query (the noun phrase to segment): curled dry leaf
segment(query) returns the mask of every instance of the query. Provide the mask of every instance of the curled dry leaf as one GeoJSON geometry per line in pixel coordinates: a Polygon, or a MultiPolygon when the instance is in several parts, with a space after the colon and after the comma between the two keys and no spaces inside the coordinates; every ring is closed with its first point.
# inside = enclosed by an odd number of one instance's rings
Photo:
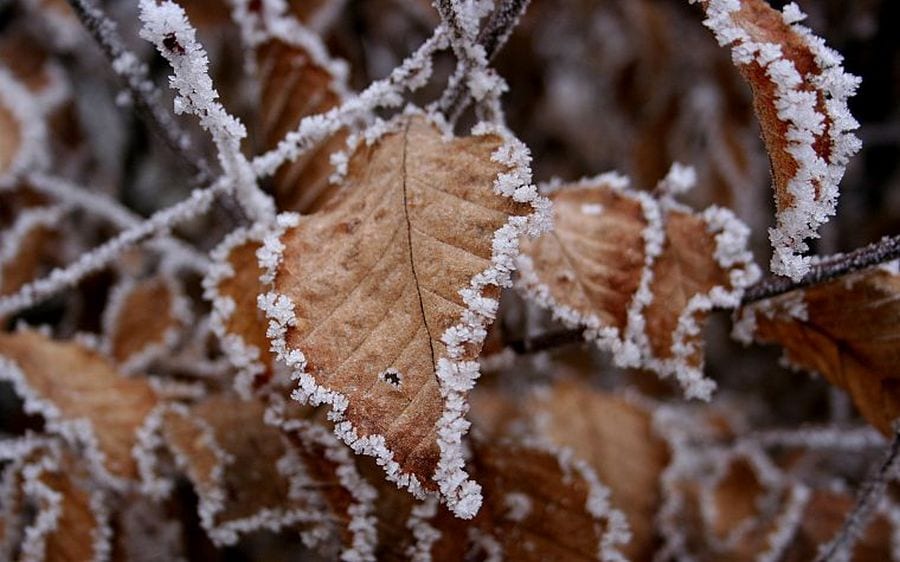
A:
{"type": "Polygon", "coordinates": [[[708,398],[716,385],[703,377],[702,323],[713,306],[737,306],[745,288],[757,279],[758,271],[746,246],[749,230],[729,211],[712,206],[699,215],[667,198],[658,201],[648,194],[627,189],[628,180],[612,173],[556,189],[551,195],[554,205],[554,228],[536,241],[523,243],[518,286],[528,298],[547,309],[568,326],[585,328],[585,337],[613,353],[618,366],[650,369],[663,376],[676,376],[690,397],[708,398]]]}
{"type": "Polygon", "coordinates": [[[848,391],[861,414],[874,426],[886,434],[892,433],[891,424],[900,414],[900,347],[897,342],[900,325],[900,277],[894,267],[870,269],[843,279],[796,291],[746,307],[738,313],[740,319],[735,329],[737,337],[748,343],[753,339],[766,343],[776,343],[784,347],[788,360],[798,367],[821,374],[832,384],[848,391]]]}
{"type": "Polygon", "coordinates": [[[228,236],[212,253],[213,264],[203,281],[204,297],[212,303],[211,325],[230,361],[238,370],[234,383],[235,389],[242,397],[249,397],[252,390],[258,389],[272,378],[274,371],[274,358],[269,349],[269,344],[266,334],[266,318],[257,306],[257,297],[264,292],[259,277],[264,273],[257,260],[256,253],[261,246],[264,229],[255,227],[248,230],[238,229],[228,236]]]}
{"type": "MultiPolygon", "coordinates": [[[[321,114],[341,104],[347,91],[345,67],[330,57],[318,36],[307,31],[300,23],[289,16],[274,18],[268,14],[263,17],[265,40],[255,48],[257,69],[260,86],[260,130],[265,150],[272,149],[307,116],[321,114]]],[[[307,213],[321,208],[338,188],[328,179],[338,170],[331,164],[331,155],[344,149],[347,136],[346,132],[340,131],[321,142],[311,150],[278,168],[274,177],[274,194],[280,210],[307,213]]],[[[298,2],[292,5],[304,22],[329,9],[316,3],[298,2]]]]}
{"type": "MultiPolygon", "coordinates": [[[[276,398],[278,415],[273,416],[272,404],[268,413],[270,422],[273,417],[279,418],[279,425],[292,447],[285,463],[296,469],[291,471],[292,493],[303,493],[302,488],[313,482],[331,514],[329,518],[337,527],[338,544],[342,545],[341,553],[327,552],[323,553],[344,560],[370,561],[376,559],[375,552],[380,538],[374,514],[378,492],[360,472],[351,453],[324,424],[318,422],[310,416],[298,416],[295,411],[292,417],[283,419],[284,405],[281,398],[276,398]]],[[[321,537],[311,537],[322,551],[321,537]]]]}
{"type": "Polygon", "coordinates": [[[473,517],[480,503],[479,487],[465,476],[461,439],[467,429],[465,396],[478,375],[477,354],[497,309],[500,287],[507,284],[522,233],[540,227],[544,202],[529,184],[528,155],[521,143],[500,129],[481,127],[470,137],[448,138],[421,116],[402,116],[384,127],[382,137],[359,147],[352,158],[342,197],[310,217],[282,216],[279,221],[283,231],[270,236],[258,254],[274,289],[259,299],[270,320],[269,333],[274,350],[299,378],[298,399],[331,404],[338,434],[358,452],[378,457],[389,478],[415,493],[437,489],[459,517],[473,517]]]}
{"type": "Polygon", "coordinates": [[[124,479],[134,479],[137,475],[137,464],[131,453],[137,439],[136,435],[158,399],[147,380],[124,378],[102,354],[77,342],[57,342],[36,331],[20,331],[12,334],[0,334],[0,379],[9,380],[23,400],[26,412],[40,414],[45,419],[45,428],[52,433],[57,433],[77,446],[85,449],[93,471],[108,484],[115,485],[124,479]]]}
{"type": "Polygon", "coordinates": [[[179,333],[190,321],[189,306],[176,280],[163,276],[156,276],[137,281],[128,279],[119,284],[110,295],[104,315],[104,330],[109,354],[124,371],[133,372],[143,369],[153,360],[171,349],[176,342],[179,333]]]}
{"type": "MultiPolygon", "coordinates": [[[[25,467],[25,491],[31,490],[36,494],[37,512],[33,525],[25,530],[25,536],[29,539],[22,545],[43,550],[43,557],[37,557],[47,562],[77,560],[101,560],[108,556],[112,531],[109,527],[108,514],[104,496],[100,492],[91,491],[93,487],[87,480],[87,476],[77,465],[74,457],[66,455],[57,462],[46,458],[25,467]],[[52,518],[54,524],[48,524],[52,518]]],[[[23,553],[23,560],[29,557],[23,553]]]]}
{"type": "MultiPolygon", "coordinates": [[[[216,545],[235,544],[240,534],[260,529],[278,530],[282,528],[323,522],[327,509],[318,493],[309,487],[292,491],[290,478],[302,478],[297,474],[284,474],[281,463],[290,449],[281,431],[264,423],[264,407],[259,401],[244,401],[225,395],[216,395],[190,408],[171,406],[163,413],[162,432],[164,440],[191,481],[200,499],[199,508],[200,522],[216,545]]],[[[294,467],[294,471],[301,471],[303,467],[294,467]]]]}
{"type": "Polygon", "coordinates": [[[817,236],[817,228],[835,213],[839,185],[849,158],[860,149],[860,142],[851,132],[859,126],[847,108],[847,99],[855,93],[859,79],[844,72],[840,55],[829,48],[807,28],[799,24],[805,17],[795,3],[789,3],[780,14],[764,0],[699,0],[708,15],[705,23],[715,34],[720,44],[731,48],[734,61],[753,90],[754,104],[771,163],[778,223],[769,231],[774,253],[771,264],[773,272],[799,279],[808,271],[809,259],[799,256],[808,249],[805,239],[817,236]]]}

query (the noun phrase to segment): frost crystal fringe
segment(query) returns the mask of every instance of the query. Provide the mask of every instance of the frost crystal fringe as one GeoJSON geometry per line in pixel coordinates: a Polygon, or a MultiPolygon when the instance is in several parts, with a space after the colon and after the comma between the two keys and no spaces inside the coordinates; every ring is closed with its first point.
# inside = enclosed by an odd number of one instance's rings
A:
{"type": "MultiPolygon", "coordinates": [[[[680,314],[671,347],[673,357],[666,359],[656,357],[649,342],[644,311],[656,298],[652,292],[653,268],[666,243],[665,214],[670,210],[690,211],[670,198],[672,194],[684,191],[692,185],[692,172],[676,165],[662,185],[669,194],[660,201],[643,192],[631,190],[627,178],[616,173],[609,173],[581,180],[566,187],[572,189],[601,187],[610,189],[627,198],[640,203],[647,224],[642,233],[644,244],[644,263],[638,287],[628,304],[626,325],[621,332],[617,326],[605,325],[596,314],[578,311],[557,301],[536,273],[533,261],[526,254],[517,257],[519,273],[516,285],[521,292],[569,328],[584,328],[585,339],[592,341],[600,348],[611,352],[617,365],[626,368],[648,368],[664,377],[675,376],[688,397],[708,400],[715,388],[715,383],[687,361],[697,350],[689,338],[700,331],[695,315],[718,307],[729,308],[738,306],[745,289],[756,281],[760,274],[747,247],[749,229],[727,209],[711,206],[700,215],[716,242],[714,257],[719,266],[728,271],[731,288],[716,286],[707,293],[693,296],[680,314]]],[[[545,193],[564,189],[559,182],[540,186],[545,193]]]]}
{"type": "Polygon", "coordinates": [[[806,27],[799,24],[806,17],[794,2],[786,5],[782,14],[783,20],[811,53],[819,71],[818,75],[801,76],[793,62],[786,58],[779,44],[756,42],[736,18],[746,3],[742,0],[701,0],[707,15],[705,25],[713,31],[721,46],[731,46],[734,62],[742,67],[756,63],[762,68],[775,90],[775,106],[778,118],[786,127],[787,151],[796,163],[796,172],[787,184],[787,189],[793,200],[793,205],[779,211],[776,227],[770,230],[770,240],[775,251],[771,263],[772,271],[799,281],[809,270],[810,258],[800,255],[809,248],[804,239],[818,236],[816,229],[835,213],[839,184],[850,157],[860,149],[860,140],[851,132],[860,126],[847,109],[847,100],[855,93],[860,79],[845,72],[841,67],[842,57],[826,45],[806,27]],[[815,149],[816,136],[822,134],[827,118],[830,147],[829,162],[820,156],[815,149]],[[824,94],[824,112],[819,112],[818,93],[824,94]]]}
{"type": "Polygon", "coordinates": [[[153,43],[172,66],[174,74],[170,79],[170,84],[178,93],[175,99],[175,114],[190,113],[198,116],[201,124],[211,135],[218,151],[219,160],[241,204],[255,221],[272,222],[276,211],[273,200],[257,186],[254,171],[241,151],[240,143],[247,134],[246,129],[237,118],[229,114],[218,100],[218,95],[208,74],[208,60],[205,52],[195,39],[195,30],[189,23],[183,9],[178,5],[168,1],[159,4],[154,0],[140,0],[140,15],[144,24],[141,30],[141,37],[153,43]]]}
{"type": "MultiPolygon", "coordinates": [[[[531,183],[530,157],[525,146],[501,126],[482,123],[472,129],[473,135],[498,135],[506,142],[492,156],[493,160],[509,167],[509,171],[499,175],[493,184],[495,192],[532,206],[534,213],[528,216],[514,216],[493,235],[491,267],[472,278],[469,287],[459,291],[469,309],[464,312],[459,324],[446,330],[441,339],[447,346],[447,357],[440,358],[435,368],[445,409],[436,426],[440,453],[438,467],[432,476],[449,508],[459,517],[470,518],[476,514],[482,502],[480,485],[469,479],[464,469],[465,459],[462,439],[470,424],[464,419],[468,408],[465,397],[479,375],[478,361],[460,361],[466,343],[480,344],[486,336],[485,327],[494,317],[498,303],[481,295],[487,285],[509,286],[511,273],[515,268],[519,237],[526,234],[534,236],[548,228],[549,201],[539,196],[531,183]]],[[[403,473],[381,435],[374,434],[361,437],[343,414],[349,404],[346,396],[321,386],[305,371],[306,359],[302,351],[288,348],[285,339],[286,329],[296,323],[292,303],[287,296],[271,291],[259,297],[259,306],[271,321],[267,333],[278,359],[292,369],[299,386],[294,393],[297,400],[315,405],[329,404],[336,434],[357,452],[376,457],[389,479],[419,498],[423,496],[422,485],[414,475],[403,473]]],[[[297,224],[298,215],[286,214],[278,217],[278,230],[267,237],[263,247],[257,253],[260,265],[266,272],[260,280],[264,283],[272,283],[282,259],[283,245],[279,239],[287,229],[297,224]]],[[[391,128],[378,127],[378,135],[391,128]]]]}

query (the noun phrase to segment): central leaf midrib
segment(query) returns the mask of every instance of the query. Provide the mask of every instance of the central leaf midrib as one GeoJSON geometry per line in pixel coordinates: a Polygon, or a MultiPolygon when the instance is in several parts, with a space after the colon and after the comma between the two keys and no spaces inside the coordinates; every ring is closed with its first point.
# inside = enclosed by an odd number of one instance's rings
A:
{"type": "Polygon", "coordinates": [[[403,207],[407,233],[409,251],[409,255],[413,279],[420,310],[428,339],[429,346],[431,357],[432,366],[436,369],[436,363],[433,339],[424,307],[424,303],[417,274],[412,241],[412,228],[409,215],[407,187],[407,159],[408,133],[411,123],[407,122],[404,128],[402,143],[402,156],[401,163],[403,207]]]}

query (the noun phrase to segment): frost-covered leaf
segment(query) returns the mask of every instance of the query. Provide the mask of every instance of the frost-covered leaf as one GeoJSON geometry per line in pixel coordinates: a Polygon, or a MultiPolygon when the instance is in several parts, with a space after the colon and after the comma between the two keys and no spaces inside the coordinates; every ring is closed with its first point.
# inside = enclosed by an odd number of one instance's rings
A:
{"type": "Polygon", "coordinates": [[[60,435],[74,445],[84,448],[92,470],[110,485],[116,485],[123,479],[134,479],[137,475],[137,464],[131,453],[137,439],[136,434],[157,402],[157,396],[146,380],[124,378],[102,354],[79,343],[55,341],[37,331],[20,331],[12,334],[0,334],[0,379],[11,381],[16,391],[23,399],[26,412],[39,414],[44,418],[46,431],[60,435]]]}
{"type": "MultiPolygon", "coordinates": [[[[400,512],[409,514],[405,524],[409,532],[402,540],[406,555],[413,560],[429,559],[448,562],[473,556],[477,559],[530,561],[551,560],[625,560],[619,551],[630,538],[624,515],[609,500],[609,492],[586,463],[575,459],[569,451],[559,450],[537,443],[518,443],[475,439],[473,446],[473,472],[483,485],[484,507],[471,522],[462,522],[432,499],[400,512]]],[[[394,514],[378,513],[392,523],[394,514]]],[[[382,557],[389,560],[399,558],[389,554],[382,557]]]]}
{"type": "MultiPolygon", "coordinates": [[[[279,425],[292,446],[290,453],[283,462],[291,478],[292,493],[303,494],[303,488],[312,482],[330,513],[329,519],[336,525],[337,545],[341,546],[339,555],[342,560],[370,561],[376,559],[375,552],[380,538],[374,513],[378,492],[360,472],[355,463],[356,458],[325,425],[308,416],[295,415],[287,419],[281,419],[279,425]]],[[[307,533],[306,540],[313,543],[325,555],[338,556],[337,552],[328,552],[333,546],[324,544],[320,537],[307,533]]],[[[278,404],[279,418],[284,414],[284,404],[277,398],[278,404]]],[[[269,410],[270,421],[273,410],[269,410]]]]}
{"type": "MultiPolygon", "coordinates": [[[[340,98],[333,88],[334,78],[323,68],[316,65],[305,51],[274,41],[262,45],[258,52],[262,98],[261,103],[262,133],[267,150],[274,148],[286,133],[294,129],[303,117],[324,112],[339,104],[340,98]]],[[[331,155],[345,148],[346,133],[339,133],[324,141],[318,146],[293,161],[288,161],[277,170],[274,179],[275,196],[280,209],[288,211],[309,212],[321,208],[337,188],[328,181],[336,171],[330,160],[331,155]]]]}
{"type": "Polygon", "coordinates": [[[891,422],[900,415],[900,348],[897,344],[900,333],[900,278],[895,269],[887,267],[870,269],[843,279],[796,291],[746,307],[740,311],[740,319],[736,327],[737,335],[746,342],[755,339],[760,342],[777,343],[784,347],[789,362],[804,369],[821,374],[832,384],[848,391],[861,414],[874,426],[886,433],[891,433],[891,422]]]}
{"type": "Polygon", "coordinates": [[[520,407],[522,417],[531,420],[538,436],[558,446],[570,449],[575,456],[588,462],[600,479],[610,490],[611,503],[626,514],[633,539],[621,549],[628,559],[637,560],[646,559],[653,552],[655,531],[654,519],[660,503],[659,477],[669,461],[667,446],[653,432],[650,412],[622,397],[599,391],[575,380],[563,380],[552,387],[549,392],[535,393],[535,397],[520,407]]]}
{"type": "Polygon", "coordinates": [[[711,380],[704,379],[701,326],[709,310],[716,306],[733,306],[739,303],[744,290],[759,274],[746,247],[748,229],[726,209],[711,207],[698,215],[666,198],[658,201],[648,194],[627,189],[627,179],[609,174],[562,187],[550,194],[554,204],[554,229],[534,242],[524,242],[519,286],[530,299],[551,310],[555,317],[571,327],[584,327],[586,338],[611,351],[619,366],[648,368],[663,376],[675,375],[689,396],[707,398],[715,387],[711,380]]]}
{"type": "Polygon", "coordinates": [[[283,463],[290,448],[281,431],[264,423],[264,407],[259,401],[244,401],[225,395],[216,395],[190,408],[171,406],[162,415],[162,434],[166,444],[174,454],[177,464],[184,470],[198,494],[200,521],[214,543],[221,545],[234,544],[240,534],[261,529],[273,530],[324,521],[327,509],[313,487],[303,487],[293,490],[291,480],[301,478],[302,467],[293,466],[293,473],[286,473],[283,463]]]}
{"type": "Polygon", "coordinates": [[[780,14],[764,0],[701,0],[707,16],[705,23],[715,34],[720,44],[731,48],[734,61],[753,90],[754,104],[771,163],[777,212],[777,225],[769,232],[774,251],[771,264],[773,272],[798,279],[808,271],[809,259],[800,255],[808,249],[805,239],[817,236],[817,228],[835,213],[839,184],[849,159],[860,147],[859,141],[851,132],[859,126],[847,108],[847,99],[854,94],[859,82],[858,78],[844,72],[840,55],[828,47],[806,27],[799,24],[805,17],[795,3],[789,3],[780,14]]]}
{"type": "Polygon", "coordinates": [[[338,434],[358,452],[378,457],[390,478],[414,493],[438,489],[456,514],[471,518],[481,502],[478,487],[464,473],[461,438],[467,429],[465,396],[478,374],[477,353],[496,311],[500,288],[508,282],[521,233],[538,226],[544,201],[529,184],[528,156],[522,144],[500,129],[481,126],[473,137],[449,138],[420,116],[404,116],[379,129],[383,136],[358,148],[351,160],[343,196],[314,215],[301,218],[285,214],[279,219],[284,232],[270,237],[258,254],[274,289],[259,300],[270,319],[269,333],[274,349],[299,378],[298,399],[331,404],[338,434]]]}
{"type": "Polygon", "coordinates": [[[176,342],[179,333],[190,321],[189,306],[176,280],[160,275],[137,281],[126,279],[112,290],[104,315],[104,330],[109,354],[124,371],[133,372],[144,368],[154,359],[169,351],[176,342]]]}
{"type": "Polygon", "coordinates": [[[256,253],[261,246],[264,229],[254,228],[249,230],[239,229],[230,234],[212,253],[214,263],[203,282],[205,298],[212,303],[211,325],[221,342],[223,349],[231,362],[238,370],[235,381],[235,388],[240,395],[248,397],[251,391],[260,387],[273,378],[274,358],[270,352],[266,331],[267,322],[263,313],[257,306],[257,297],[264,292],[260,277],[264,272],[257,262],[256,253]]]}
{"type": "Polygon", "coordinates": [[[3,505],[6,515],[15,515],[17,521],[12,521],[15,544],[5,544],[4,560],[61,562],[76,560],[108,560],[112,532],[110,528],[106,494],[93,482],[80,457],[57,442],[29,443],[29,437],[21,441],[21,456],[9,464],[4,474],[4,501],[12,501],[14,505],[3,505]]]}
{"type": "MultiPolygon", "coordinates": [[[[265,149],[273,149],[288,133],[296,128],[302,118],[323,113],[339,105],[346,95],[346,68],[332,59],[319,38],[289,16],[282,16],[274,21],[271,14],[266,14],[263,25],[265,40],[255,48],[257,72],[260,85],[260,132],[265,149]]],[[[323,141],[301,156],[282,165],[275,173],[274,182],[275,196],[281,210],[305,213],[317,210],[325,204],[337,188],[328,179],[338,170],[331,164],[331,155],[345,149],[346,133],[341,131],[323,141]]],[[[292,6],[304,22],[314,17],[323,2],[295,2],[292,6]]]]}
{"type": "Polygon", "coordinates": [[[37,208],[22,211],[17,216],[15,223],[0,234],[0,296],[13,293],[26,283],[37,277],[52,255],[53,243],[56,237],[61,212],[57,208],[37,208]]]}

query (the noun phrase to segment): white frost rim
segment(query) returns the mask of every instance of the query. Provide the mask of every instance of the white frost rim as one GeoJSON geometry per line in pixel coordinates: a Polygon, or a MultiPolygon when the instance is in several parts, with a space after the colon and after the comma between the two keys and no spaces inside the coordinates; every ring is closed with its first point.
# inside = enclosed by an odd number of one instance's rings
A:
{"type": "Polygon", "coordinates": [[[640,203],[647,224],[643,232],[645,261],[638,288],[628,305],[626,325],[621,331],[615,326],[605,325],[597,315],[587,311],[576,310],[557,301],[551,294],[550,287],[541,281],[529,256],[523,254],[518,258],[519,274],[515,287],[529,300],[550,311],[554,318],[571,328],[584,328],[585,339],[592,341],[601,349],[612,353],[616,365],[625,368],[639,367],[652,370],[662,377],[675,376],[688,397],[708,400],[715,389],[715,382],[703,376],[703,371],[687,362],[697,348],[691,340],[701,329],[696,320],[696,314],[718,307],[734,307],[739,304],[745,289],[759,278],[760,272],[747,248],[749,229],[729,210],[711,205],[700,216],[707,225],[707,231],[715,236],[716,246],[714,257],[721,268],[729,271],[731,289],[718,285],[706,293],[693,296],[679,315],[678,324],[671,344],[672,357],[664,360],[655,356],[649,343],[643,311],[654,299],[650,289],[653,278],[653,267],[665,244],[665,214],[669,209],[687,210],[670,199],[656,200],[647,193],[630,189],[628,179],[616,173],[608,173],[565,185],[555,182],[541,189],[550,192],[569,189],[608,189],[640,203]]]}
{"type": "Polygon", "coordinates": [[[775,89],[777,116],[787,127],[787,151],[797,164],[797,172],[787,185],[787,189],[794,198],[795,205],[778,213],[776,224],[769,232],[774,252],[771,262],[772,271],[798,280],[809,271],[810,258],[799,255],[808,249],[805,239],[818,236],[817,229],[835,214],[838,195],[838,186],[849,160],[861,147],[860,140],[851,132],[860,126],[848,110],[847,101],[855,92],[861,80],[843,70],[841,55],[830,48],[808,28],[798,23],[806,17],[795,3],[791,2],[784,7],[781,18],[807,47],[814,58],[819,71],[816,75],[801,76],[792,61],[784,57],[780,45],[772,43],[758,43],[735,21],[733,14],[741,10],[742,0],[705,0],[703,4],[707,17],[704,23],[715,35],[720,45],[730,46],[735,64],[745,66],[755,62],[762,67],[775,89]],[[825,118],[829,119],[830,162],[819,156],[814,149],[815,136],[823,134],[825,118]],[[823,95],[825,109],[823,115],[816,110],[819,93],[823,95]],[[805,91],[802,86],[812,84],[814,91],[805,91]],[[816,198],[816,185],[822,190],[821,198],[816,198]]]}

